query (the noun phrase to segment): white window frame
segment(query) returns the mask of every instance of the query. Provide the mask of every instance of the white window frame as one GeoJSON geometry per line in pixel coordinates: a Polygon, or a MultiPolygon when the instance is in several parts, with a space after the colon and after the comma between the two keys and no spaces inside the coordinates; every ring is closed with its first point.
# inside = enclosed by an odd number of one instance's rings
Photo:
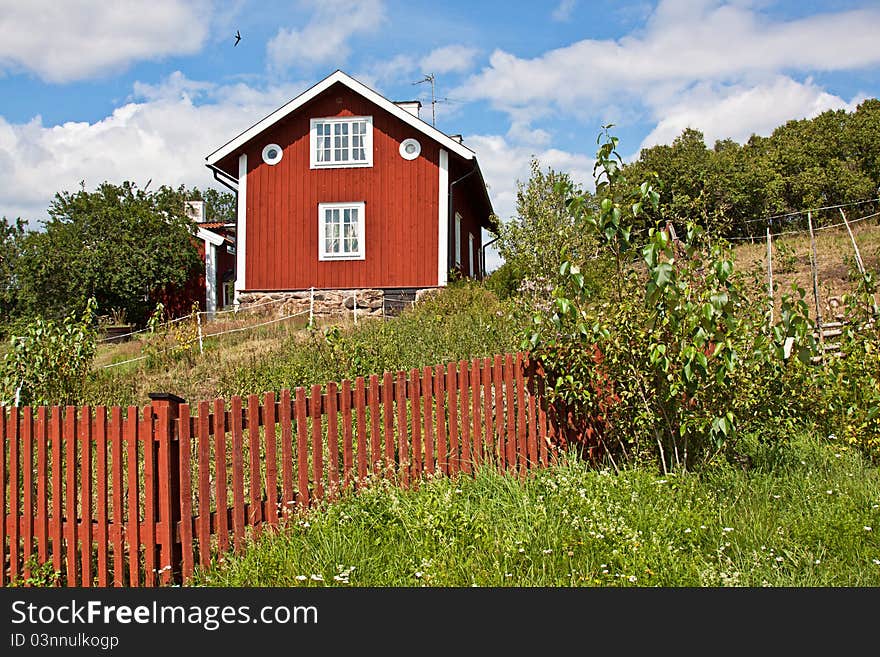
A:
{"type": "Polygon", "coordinates": [[[461,230],[462,217],[457,211],[455,214],[454,242],[455,252],[455,265],[460,267],[462,263],[462,253],[461,230]]]}
{"type": "Polygon", "coordinates": [[[318,261],[361,260],[365,260],[365,202],[336,202],[334,203],[318,203],[318,261]],[[358,213],[357,229],[358,251],[353,253],[330,253],[326,251],[326,221],[325,214],[327,210],[345,210],[347,209],[356,209],[358,213]]]}
{"type": "MultiPolygon", "coordinates": [[[[373,166],[373,133],[372,116],[348,116],[338,117],[314,118],[310,120],[310,169],[336,168],[360,168],[373,166]],[[328,124],[333,127],[331,132],[335,132],[337,125],[348,124],[348,142],[346,148],[350,159],[340,160],[318,161],[317,154],[318,124],[328,124]],[[351,159],[353,148],[352,124],[366,121],[366,129],[363,147],[365,156],[365,160],[360,161],[351,159]]],[[[330,150],[331,158],[335,157],[334,135],[330,134],[331,141],[330,150]]]]}
{"type": "Polygon", "coordinates": [[[475,238],[473,233],[468,232],[469,256],[469,274],[472,278],[476,278],[475,271],[475,238]]]}

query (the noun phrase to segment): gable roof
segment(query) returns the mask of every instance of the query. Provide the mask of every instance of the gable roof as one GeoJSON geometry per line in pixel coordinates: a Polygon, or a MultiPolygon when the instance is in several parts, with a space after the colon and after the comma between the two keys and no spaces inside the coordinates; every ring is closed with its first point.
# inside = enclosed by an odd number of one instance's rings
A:
{"type": "Polygon", "coordinates": [[[207,165],[214,165],[227,156],[335,84],[340,83],[369,100],[402,121],[438,142],[445,148],[455,153],[466,160],[473,160],[477,156],[473,151],[376,92],[356,80],[340,70],[336,71],[264,118],[206,157],[207,165]]]}

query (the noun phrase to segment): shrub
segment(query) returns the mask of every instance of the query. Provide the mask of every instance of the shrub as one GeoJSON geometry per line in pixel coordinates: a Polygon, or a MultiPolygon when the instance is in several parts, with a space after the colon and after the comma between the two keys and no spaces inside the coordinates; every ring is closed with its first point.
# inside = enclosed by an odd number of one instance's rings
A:
{"type": "Polygon", "coordinates": [[[783,411],[781,390],[789,379],[798,380],[816,350],[802,289],[798,298],[786,297],[779,322],[768,331],[765,315],[748,300],[733,274],[734,264],[722,242],[705,240],[702,229],[690,223],[681,242],[674,241],[669,230],[651,227],[640,252],[632,241],[632,224],[644,207],[657,205],[657,193],[648,182],[631,188],[621,173],[616,139],[607,132],[596,156],[598,211],[594,211],[576,195],[571,204],[584,229],[595,233],[617,269],[613,297],[598,304],[588,292],[582,271],[567,261],[561,267],[562,283],[554,290],[552,310],[536,314],[530,342],[546,371],[551,401],[583,424],[598,419],[598,435],[586,425],[583,439],[598,440],[608,457],[655,458],[664,471],[710,462],[717,454],[734,449],[738,427],[757,417],[783,411]]]}
{"type": "Polygon", "coordinates": [[[11,337],[9,342],[10,348],[3,360],[0,372],[0,396],[4,404],[37,405],[61,405],[78,403],[96,350],[95,301],[92,297],[87,303],[84,312],[78,317],[74,312],[61,321],[38,318],[27,324],[22,332],[11,337]]]}

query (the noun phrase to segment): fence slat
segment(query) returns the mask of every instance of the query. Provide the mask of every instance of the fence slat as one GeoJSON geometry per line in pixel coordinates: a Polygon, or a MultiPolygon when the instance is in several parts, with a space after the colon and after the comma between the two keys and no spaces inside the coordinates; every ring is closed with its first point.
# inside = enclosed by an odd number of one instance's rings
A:
{"type": "Polygon", "coordinates": [[[504,376],[505,398],[505,407],[507,419],[505,442],[507,447],[506,456],[506,462],[507,468],[513,470],[516,466],[516,451],[515,400],[513,372],[514,367],[512,354],[506,354],[503,368],[504,376]]]}
{"type": "Polygon", "coordinates": [[[227,445],[226,437],[227,431],[225,404],[224,400],[218,398],[214,403],[213,419],[214,423],[215,450],[214,454],[215,462],[215,510],[216,508],[218,550],[221,555],[229,551],[229,525],[228,488],[227,445]]]}
{"type": "Polygon", "coordinates": [[[95,540],[97,544],[97,583],[99,587],[106,587],[108,583],[108,549],[107,476],[107,422],[106,407],[98,406],[95,410],[95,440],[96,472],[95,476],[96,496],[96,527],[95,540]]]}
{"type": "Polygon", "coordinates": [[[263,409],[264,413],[264,427],[266,462],[266,489],[267,511],[265,520],[273,526],[278,524],[278,502],[277,461],[276,430],[275,397],[274,392],[269,392],[264,395],[263,409]]]}
{"type": "Polygon", "coordinates": [[[397,413],[397,432],[398,444],[397,448],[398,454],[398,474],[400,482],[404,487],[409,487],[409,458],[407,446],[408,436],[407,410],[406,377],[406,373],[402,371],[398,371],[396,381],[397,413]]]}
{"type": "MultiPolygon", "coordinates": [[[[211,479],[210,456],[210,409],[208,401],[201,401],[198,405],[197,431],[198,449],[198,518],[197,527],[198,549],[199,565],[206,566],[210,563],[211,555],[211,479]]],[[[220,515],[218,506],[218,516],[220,515]]]]}
{"type": "Polygon", "coordinates": [[[433,409],[432,397],[434,381],[433,380],[433,371],[431,367],[427,366],[422,369],[422,384],[421,388],[423,397],[423,413],[425,433],[424,440],[424,467],[428,474],[433,474],[435,470],[434,447],[434,431],[432,411],[433,409]]]}
{"type": "Polygon", "coordinates": [[[6,459],[7,451],[7,433],[6,408],[0,405],[0,586],[6,586],[6,580],[7,546],[6,533],[8,516],[7,511],[7,491],[8,493],[7,478],[6,459]]]}
{"type": "Polygon", "coordinates": [[[546,405],[545,384],[543,378],[538,381],[538,397],[537,401],[538,411],[539,452],[540,465],[545,466],[548,464],[547,435],[547,427],[548,419],[546,411],[546,405]]]}
{"type": "Polygon", "coordinates": [[[79,521],[80,531],[80,546],[82,586],[87,587],[92,586],[92,493],[92,415],[90,406],[84,406],[81,411],[79,426],[80,452],[81,517],[79,521]]]}
{"type": "Polygon", "coordinates": [[[437,449],[437,468],[441,473],[445,474],[449,473],[447,454],[446,433],[446,414],[444,406],[445,387],[444,383],[445,377],[445,368],[441,365],[436,365],[434,373],[434,393],[436,416],[435,414],[437,449]]]}
{"type": "Polygon", "coordinates": [[[241,397],[237,395],[232,397],[230,414],[231,418],[232,444],[233,509],[233,546],[236,553],[240,552],[243,547],[245,526],[244,509],[245,505],[244,492],[243,449],[243,424],[242,401],[241,397]]]}
{"type": "Polygon", "coordinates": [[[248,402],[247,412],[248,422],[248,433],[250,474],[249,478],[250,498],[250,506],[247,523],[252,529],[254,538],[260,535],[260,526],[262,522],[261,504],[262,500],[261,456],[260,441],[260,406],[259,395],[252,394],[247,396],[248,402]]]}
{"type": "Polygon", "coordinates": [[[111,467],[111,474],[113,521],[112,543],[113,551],[113,586],[120,587],[124,585],[124,523],[123,494],[122,461],[122,409],[118,406],[113,406],[111,411],[108,435],[112,460],[111,467]]]}
{"type": "Polygon", "coordinates": [[[358,486],[363,485],[366,479],[368,470],[367,451],[366,422],[366,394],[365,381],[363,377],[356,377],[355,382],[355,400],[356,422],[358,474],[358,486]]]}
{"type": "Polygon", "coordinates": [[[489,459],[491,463],[496,463],[496,458],[494,452],[494,443],[492,425],[492,393],[491,380],[492,362],[490,358],[484,358],[482,361],[482,383],[483,405],[484,435],[483,457],[489,459]]]}
{"type": "Polygon", "coordinates": [[[446,367],[447,414],[448,420],[447,434],[448,436],[448,455],[449,473],[453,475],[457,473],[460,469],[458,410],[457,398],[456,363],[449,362],[446,367]]]}
{"type": "Polygon", "coordinates": [[[352,483],[354,467],[353,464],[353,438],[352,423],[351,400],[351,383],[348,379],[342,381],[341,398],[341,408],[343,428],[343,487],[348,488],[352,483]]]}
{"type": "Polygon", "coordinates": [[[140,513],[139,494],[141,489],[139,483],[138,458],[138,452],[140,425],[138,407],[129,406],[124,426],[127,445],[127,481],[128,520],[129,572],[129,586],[138,586],[139,582],[140,558],[140,513]]]}
{"type": "Polygon", "coordinates": [[[528,411],[529,415],[528,419],[529,427],[529,467],[534,469],[538,464],[538,440],[537,421],[535,405],[535,398],[534,379],[529,378],[529,406],[528,411]]]}
{"type": "Polygon", "coordinates": [[[310,503],[309,491],[308,452],[308,444],[305,388],[301,387],[296,387],[296,404],[295,413],[297,425],[297,461],[298,471],[299,505],[304,508],[308,507],[310,503]]]}
{"type": "Polygon", "coordinates": [[[323,477],[323,450],[321,402],[321,386],[316,384],[311,387],[310,411],[312,426],[312,463],[313,485],[313,492],[315,500],[322,500],[324,496],[323,477]]]}
{"type": "Polygon", "coordinates": [[[412,451],[411,455],[412,467],[412,477],[415,479],[421,477],[422,469],[421,418],[420,371],[417,369],[411,369],[409,374],[411,390],[410,408],[412,432],[412,451]]]}
{"type": "Polygon", "coordinates": [[[328,497],[331,501],[336,498],[339,490],[339,462],[338,411],[337,407],[338,393],[337,383],[328,381],[326,398],[327,436],[328,464],[328,497]]]}
{"type": "Polygon", "coordinates": [[[25,579],[29,579],[31,574],[31,561],[33,550],[33,484],[33,409],[29,406],[24,406],[22,410],[21,424],[22,454],[22,544],[23,574],[25,579]]]}
{"type": "Polygon", "coordinates": [[[523,355],[521,352],[516,354],[515,373],[516,403],[517,414],[516,445],[518,458],[518,462],[521,474],[525,474],[527,465],[526,424],[525,401],[525,385],[523,373],[523,355]]]}
{"type": "Polygon", "coordinates": [[[79,513],[77,506],[77,491],[76,487],[77,479],[76,457],[77,453],[77,407],[67,405],[64,426],[64,438],[66,446],[65,472],[66,478],[65,516],[66,534],[66,580],[68,586],[77,586],[78,563],[77,556],[77,521],[79,513]]]}
{"type": "Polygon", "coordinates": [[[462,470],[469,475],[472,471],[470,436],[470,419],[469,406],[470,400],[468,392],[469,388],[469,377],[467,361],[461,360],[458,365],[459,371],[459,382],[458,397],[460,405],[460,423],[461,429],[460,440],[461,458],[460,465],[462,470]]]}
{"type": "Polygon", "coordinates": [[[479,359],[474,358],[470,364],[471,403],[472,413],[472,441],[471,456],[475,469],[479,466],[482,460],[481,406],[480,401],[480,390],[481,378],[480,363],[479,359]]]}
{"type": "Polygon", "coordinates": [[[371,447],[370,451],[372,471],[374,475],[379,474],[381,455],[380,411],[379,410],[379,390],[378,375],[371,375],[369,381],[369,401],[371,433],[371,447]]]}
{"type": "Polygon", "coordinates": [[[502,355],[495,355],[493,367],[493,389],[495,409],[495,441],[496,456],[498,465],[501,470],[505,469],[506,465],[506,453],[504,427],[504,403],[502,371],[502,355]]]}
{"type": "Polygon", "coordinates": [[[144,549],[144,586],[151,587],[155,585],[156,580],[158,557],[158,543],[156,534],[158,495],[158,488],[156,476],[156,442],[154,416],[154,410],[152,405],[146,405],[143,410],[141,418],[140,437],[143,450],[144,472],[144,530],[142,538],[144,549]]]}
{"type": "Polygon", "coordinates": [[[9,578],[12,583],[18,583],[19,575],[19,540],[20,530],[19,507],[19,425],[20,419],[19,415],[20,409],[14,405],[10,410],[8,425],[9,455],[8,473],[9,521],[8,533],[9,547],[9,578]]]}
{"type": "Polygon", "coordinates": [[[35,431],[37,446],[37,503],[35,532],[37,540],[37,554],[40,565],[45,564],[49,561],[48,544],[48,487],[49,479],[47,445],[48,440],[47,407],[41,405],[37,410],[35,431]]]}
{"type": "Polygon", "coordinates": [[[191,427],[190,405],[186,404],[181,404],[178,409],[179,417],[178,427],[179,455],[179,501],[180,517],[181,573],[185,582],[192,574],[194,568],[193,557],[193,519],[192,498],[191,427]]]}
{"type": "Polygon", "coordinates": [[[57,573],[62,573],[63,555],[63,510],[62,506],[63,498],[63,470],[62,445],[63,447],[61,409],[57,405],[52,407],[49,432],[51,441],[52,477],[51,481],[52,497],[52,516],[50,524],[51,544],[53,570],[57,573]]]}
{"type": "Polygon", "coordinates": [[[282,389],[280,403],[280,411],[282,462],[282,511],[285,517],[292,509],[295,499],[292,468],[293,461],[292,426],[292,403],[289,389],[282,389]]]}
{"type": "Polygon", "coordinates": [[[383,477],[391,478],[395,461],[394,454],[394,425],[393,398],[393,378],[391,372],[383,372],[382,393],[382,409],[384,444],[383,477]]]}

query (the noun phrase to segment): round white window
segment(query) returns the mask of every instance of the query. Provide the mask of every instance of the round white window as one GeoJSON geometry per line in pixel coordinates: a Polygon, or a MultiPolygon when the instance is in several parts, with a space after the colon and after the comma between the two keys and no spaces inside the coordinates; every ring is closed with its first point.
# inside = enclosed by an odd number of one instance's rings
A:
{"type": "Polygon", "coordinates": [[[421,148],[418,141],[410,138],[403,141],[400,145],[399,151],[401,156],[402,157],[407,160],[412,160],[419,156],[421,148]]]}
{"type": "Polygon", "coordinates": [[[265,163],[270,165],[274,165],[281,161],[283,154],[283,152],[280,146],[276,144],[270,144],[265,146],[262,152],[262,158],[265,163]]]}

